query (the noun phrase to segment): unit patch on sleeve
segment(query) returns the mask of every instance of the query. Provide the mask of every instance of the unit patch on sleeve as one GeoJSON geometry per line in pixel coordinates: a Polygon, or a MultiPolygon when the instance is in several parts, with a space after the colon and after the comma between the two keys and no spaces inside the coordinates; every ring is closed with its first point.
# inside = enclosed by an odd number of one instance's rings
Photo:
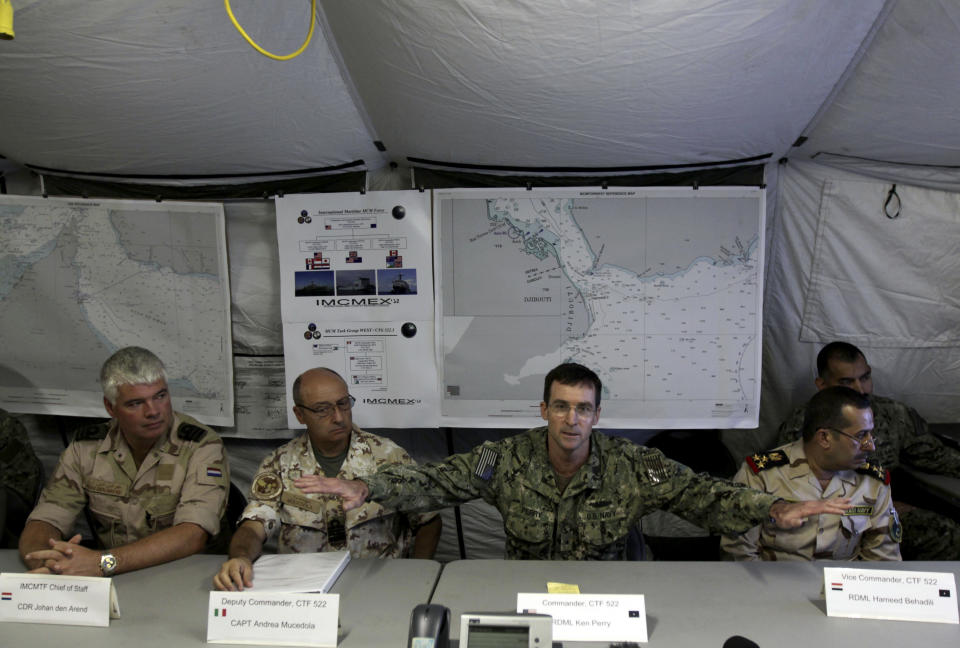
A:
{"type": "Polygon", "coordinates": [[[277,473],[271,472],[262,472],[255,476],[251,489],[253,496],[258,499],[263,500],[269,500],[276,499],[280,494],[282,490],[282,482],[280,477],[277,473]]]}

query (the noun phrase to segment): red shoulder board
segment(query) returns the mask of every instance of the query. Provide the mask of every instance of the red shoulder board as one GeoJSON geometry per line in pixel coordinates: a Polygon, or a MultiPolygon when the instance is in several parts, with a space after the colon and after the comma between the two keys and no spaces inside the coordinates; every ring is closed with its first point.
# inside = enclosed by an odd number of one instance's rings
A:
{"type": "Polygon", "coordinates": [[[890,485],[891,480],[889,471],[885,469],[878,463],[867,462],[863,466],[856,469],[856,473],[867,475],[880,481],[885,485],[890,485]]]}
{"type": "Polygon", "coordinates": [[[773,450],[751,455],[746,458],[746,462],[756,475],[761,471],[780,466],[787,465],[789,460],[785,453],[779,450],[773,450]]]}

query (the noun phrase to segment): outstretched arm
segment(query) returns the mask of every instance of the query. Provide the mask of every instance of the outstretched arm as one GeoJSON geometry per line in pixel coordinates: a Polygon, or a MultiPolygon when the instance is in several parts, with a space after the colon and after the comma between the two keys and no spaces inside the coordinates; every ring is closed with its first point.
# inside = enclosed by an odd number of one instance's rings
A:
{"type": "Polygon", "coordinates": [[[324,477],[317,475],[306,475],[294,481],[294,485],[304,493],[321,493],[342,497],[344,512],[358,508],[366,501],[369,491],[367,484],[359,480],[345,480],[324,477]]]}
{"type": "Polygon", "coordinates": [[[850,498],[836,498],[828,500],[811,500],[795,502],[788,502],[784,500],[777,500],[770,508],[769,514],[772,520],[779,528],[790,529],[802,526],[810,515],[831,514],[842,515],[851,505],[850,498]]]}
{"type": "MultiPolygon", "coordinates": [[[[740,534],[724,534],[720,540],[721,551],[724,558],[739,561],[760,561],[759,546],[761,534],[761,526],[759,524],[740,534]]],[[[765,490],[763,480],[754,473],[745,461],[733,478],[734,482],[743,484],[753,489],[763,491],[765,490]]]]}

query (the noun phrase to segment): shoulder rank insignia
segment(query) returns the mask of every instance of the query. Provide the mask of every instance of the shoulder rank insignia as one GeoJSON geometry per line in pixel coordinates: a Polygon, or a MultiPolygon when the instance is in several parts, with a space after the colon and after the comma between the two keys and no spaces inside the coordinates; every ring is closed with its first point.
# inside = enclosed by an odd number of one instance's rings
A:
{"type": "Polygon", "coordinates": [[[668,477],[666,465],[664,464],[662,455],[658,453],[645,453],[641,459],[642,466],[651,482],[655,484],[665,481],[668,477]]]}
{"type": "Polygon", "coordinates": [[[784,452],[776,449],[771,451],[757,453],[746,457],[746,462],[754,473],[757,474],[764,470],[789,464],[789,459],[784,452]]]}
{"type": "Polygon", "coordinates": [[[282,490],[282,482],[280,476],[274,472],[262,472],[255,476],[251,489],[253,495],[256,499],[265,500],[271,500],[277,498],[280,494],[282,490]]]}
{"type": "Polygon", "coordinates": [[[178,438],[184,441],[188,441],[195,442],[200,440],[207,433],[204,429],[189,423],[182,423],[178,428],[177,434],[178,438]]]}
{"type": "Polygon", "coordinates": [[[74,436],[74,440],[78,441],[101,440],[105,439],[107,435],[109,427],[108,422],[92,424],[83,426],[75,430],[74,436]]]}
{"type": "Polygon", "coordinates": [[[475,475],[483,481],[488,481],[492,478],[494,469],[500,457],[499,452],[491,447],[482,447],[479,459],[475,471],[475,475]]]}
{"type": "Polygon", "coordinates": [[[867,462],[861,467],[855,469],[857,473],[873,477],[886,485],[890,484],[890,473],[879,464],[871,462],[867,462]]]}

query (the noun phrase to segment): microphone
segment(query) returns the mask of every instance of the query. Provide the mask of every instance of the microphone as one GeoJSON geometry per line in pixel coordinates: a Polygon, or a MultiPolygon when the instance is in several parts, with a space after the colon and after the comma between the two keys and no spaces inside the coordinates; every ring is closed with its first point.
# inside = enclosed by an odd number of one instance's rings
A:
{"type": "Polygon", "coordinates": [[[749,639],[738,635],[734,635],[727,639],[723,644],[723,648],[759,648],[758,644],[749,639]]]}

